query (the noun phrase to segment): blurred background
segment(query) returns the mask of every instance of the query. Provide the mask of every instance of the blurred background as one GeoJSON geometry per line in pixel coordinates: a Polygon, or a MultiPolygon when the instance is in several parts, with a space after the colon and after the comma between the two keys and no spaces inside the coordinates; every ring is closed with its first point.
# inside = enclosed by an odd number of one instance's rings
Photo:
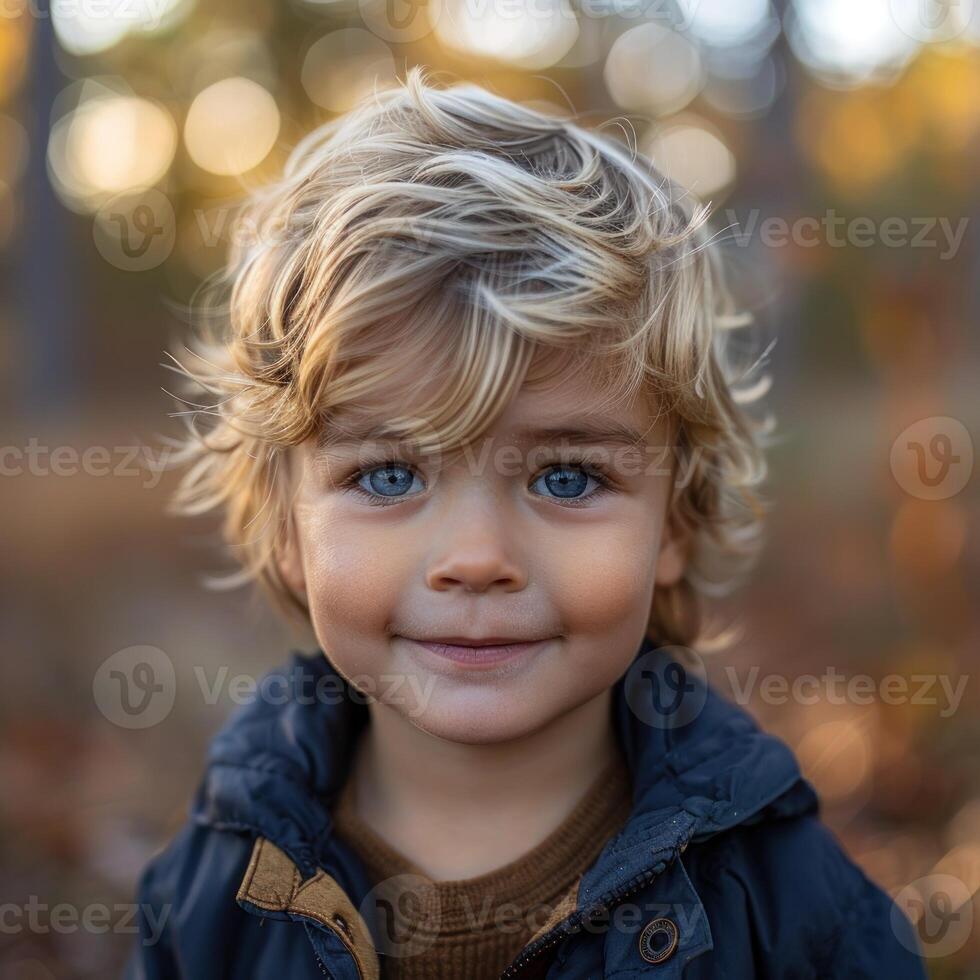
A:
{"type": "Polygon", "coordinates": [[[792,746],[822,796],[825,816],[852,856],[916,920],[933,978],[980,978],[980,927],[973,922],[980,879],[980,653],[978,495],[972,452],[980,427],[980,346],[977,335],[980,264],[980,5],[967,0],[368,0],[75,0],[54,4],[0,0],[0,529],[0,637],[0,864],[0,976],[39,980],[117,976],[133,938],[117,907],[133,900],[137,872],[183,822],[208,739],[235,705],[227,683],[238,673],[258,677],[296,646],[313,649],[245,591],[208,592],[201,580],[231,567],[218,549],[215,524],[165,516],[174,474],[159,471],[160,434],[178,434],[165,351],[179,354],[187,304],[202,279],[222,266],[233,203],[277,171],[301,135],[415,64],[486,84],[508,97],[569,111],[635,145],[713,208],[739,300],[754,312],[774,383],[767,399],[780,424],[768,495],[773,504],[767,548],[755,578],[718,608],[745,628],[733,648],[705,656],[710,678],[792,746]],[[150,660],[167,668],[168,708],[148,725],[102,702],[100,683],[115,666],[150,660]]]}

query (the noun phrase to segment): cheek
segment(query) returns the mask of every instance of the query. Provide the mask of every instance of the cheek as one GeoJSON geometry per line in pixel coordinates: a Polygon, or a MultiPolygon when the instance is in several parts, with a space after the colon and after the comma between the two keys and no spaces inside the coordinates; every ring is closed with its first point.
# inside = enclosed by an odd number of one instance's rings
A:
{"type": "Polygon", "coordinates": [[[310,508],[297,511],[297,525],[313,625],[321,642],[336,641],[342,637],[356,642],[358,636],[372,634],[374,640],[385,627],[413,564],[411,549],[406,547],[393,548],[390,534],[383,534],[333,509],[325,507],[310,508]]]}
{"type": "Polygon", "coordinates": [[[572,631],[583,633],[607,633],[615,627],[644,622],[649,612],[653,588],[659,534],[658,529],[625,519],[573,535],[566,534],[555,543],[553,553],[556,559],[548,571],[552,593],[560,604],[565,619],[572,631]]]}

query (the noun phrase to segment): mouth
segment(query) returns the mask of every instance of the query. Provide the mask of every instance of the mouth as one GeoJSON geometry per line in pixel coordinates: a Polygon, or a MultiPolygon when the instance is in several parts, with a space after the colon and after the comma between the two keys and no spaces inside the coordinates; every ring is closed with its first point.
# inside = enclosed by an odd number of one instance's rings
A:
{"type": "Polygon", "coordinates": [[[479,637],[443,636],[430,638],[402,637],[405,639],[437,656],[466,666],[479,667],[487,667],[515,659],[521,656],[535,653],[556,637],[530,639],[512,638],[495,636],[479,637]]]}

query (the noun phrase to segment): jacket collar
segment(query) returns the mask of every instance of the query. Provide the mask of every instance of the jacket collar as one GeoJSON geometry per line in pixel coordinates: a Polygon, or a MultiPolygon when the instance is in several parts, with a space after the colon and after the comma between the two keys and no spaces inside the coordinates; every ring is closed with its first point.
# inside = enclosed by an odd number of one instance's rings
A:
{"type": "MultiPolygon", "coordinates": [[[[746,712],[718,695],[693,672],[681,670],[666,649],[644,639],[627,673],[613,686],[612,716],[632,774],[633,810],[623,830],[611,840],[582,880],[578,898],[579,909],[603,904],[629,888],[642,873],[663,869],[692,840],[700,840],[736,825],[761,819],[767,810],[786,815],[816,808],[814,790],[803,780],[790,749],[776,737],[761,732],[746,712]]],[[[193,801],[192,814],[197,822],[223,829],[246,830],[275,844],[307,878],[333,863],[331,806],[346,778],[356,737],[369,716],[363,696],[349,687],[321,651],[308,655],[293,651],[290,664],[263,677],[255,700],[237,710],[210,744],[206,774],[193,801]]]]}

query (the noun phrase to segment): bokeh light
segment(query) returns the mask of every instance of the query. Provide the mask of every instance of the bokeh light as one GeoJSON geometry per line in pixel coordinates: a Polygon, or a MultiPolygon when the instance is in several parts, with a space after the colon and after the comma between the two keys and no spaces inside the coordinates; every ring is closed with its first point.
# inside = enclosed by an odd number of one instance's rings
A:
{"type": "Polygon", "coordinates": [[[702,200],[716,198],[735,181],[736,163],[734,155],[725,143],[719,131],[705,120],[692,114],[685,114],[655,125],[642,141],[641,149],[661,171],[702,200]]]}
{"type": "Polygon", "coordinates": [[[165,174],[174,157],[177,140],[176,125],[165,108],[144,98],[95,90],[95,94],[85,96],[76,108],[58,120],[52,129],[47,155],[49,171],[63,201],[76,210],[93,211],[115,194],[150,186],[165,174]]]}
{"type": "Polygon", "coordinates": [[[441,13],[435,23],[435,35],[449,49],[500,61],[528,70],[545,68],[558,62],[573,46],[579,34],[578,19],[568,0],[520,0],[519,5],[490,3],[475,6],[470,0],[444,0],[441,13]]]}
{"type": "Polygon", "coordinates": [[[679,0],[682,21],[695,36],[709,44],[723,46],[744,44],[765,31],[773,21],[769,0],[679,0]]]}
{"type": "Polygon", "coordinates": [[[51,15],[55,33],[61,45],[74,55],[91,55],[105,50],[117,44],[132,33],[151,34],[169,29],[190,13],[195,0],[128,0],[124,3],[77,3],[70,0],[55,0],[51,4],[51,15]]]}
{"type": "Polygon", "coordinates": [[[349,28],[332,32],[316,41],[309,49],[302,63],[301,78],[304,89],[313,103],[335,112],[343,112],[364,96],[379,88],[389,87],[395,80],[395,63],[390,49],[384,41],[363,29],[349,28]]]}
{"type": "Polygon", "coordinates": [[[920,46],[920,40],[903,30],[893,10],[901,4],[921,5],[919,0],[861,0],[857,4],[851,0],[796,0],[787,19],[787,35],[797,56],[825,84],[844,86],[891,80],[910,61],[920,46]]]}
{"type": "Polygon", "coordinates": [[[202,169],[217,175],[239,175],[260,164],[275,144],[280,129],[280,114],[274,98],[267,90],[252,80],[242,77],[232,77],[213,83],[195,97],[188,111],[184,127],[184,138],[190,158],[202,169]]]}
{"type": "Polygon", "coordinates": [[[797,756],[805,774],[814,784],[827,803],[839,803],[858,791],[868,780],[873,758],[873,747],[862,722],[856,719],[841,719],[820,724],[806,732],[797,747],[797,756]]]}
{"type": "Polygon", "coordinates": [[[697,95],[704,81],[700,55],[697,45],[682,34],[652,22],[631,28],[618,37],[611,47],[606,61],[604,74],[606,85],[614,101],[622,108],[660,114],[677,111],[685,106],[697,95]]]}

